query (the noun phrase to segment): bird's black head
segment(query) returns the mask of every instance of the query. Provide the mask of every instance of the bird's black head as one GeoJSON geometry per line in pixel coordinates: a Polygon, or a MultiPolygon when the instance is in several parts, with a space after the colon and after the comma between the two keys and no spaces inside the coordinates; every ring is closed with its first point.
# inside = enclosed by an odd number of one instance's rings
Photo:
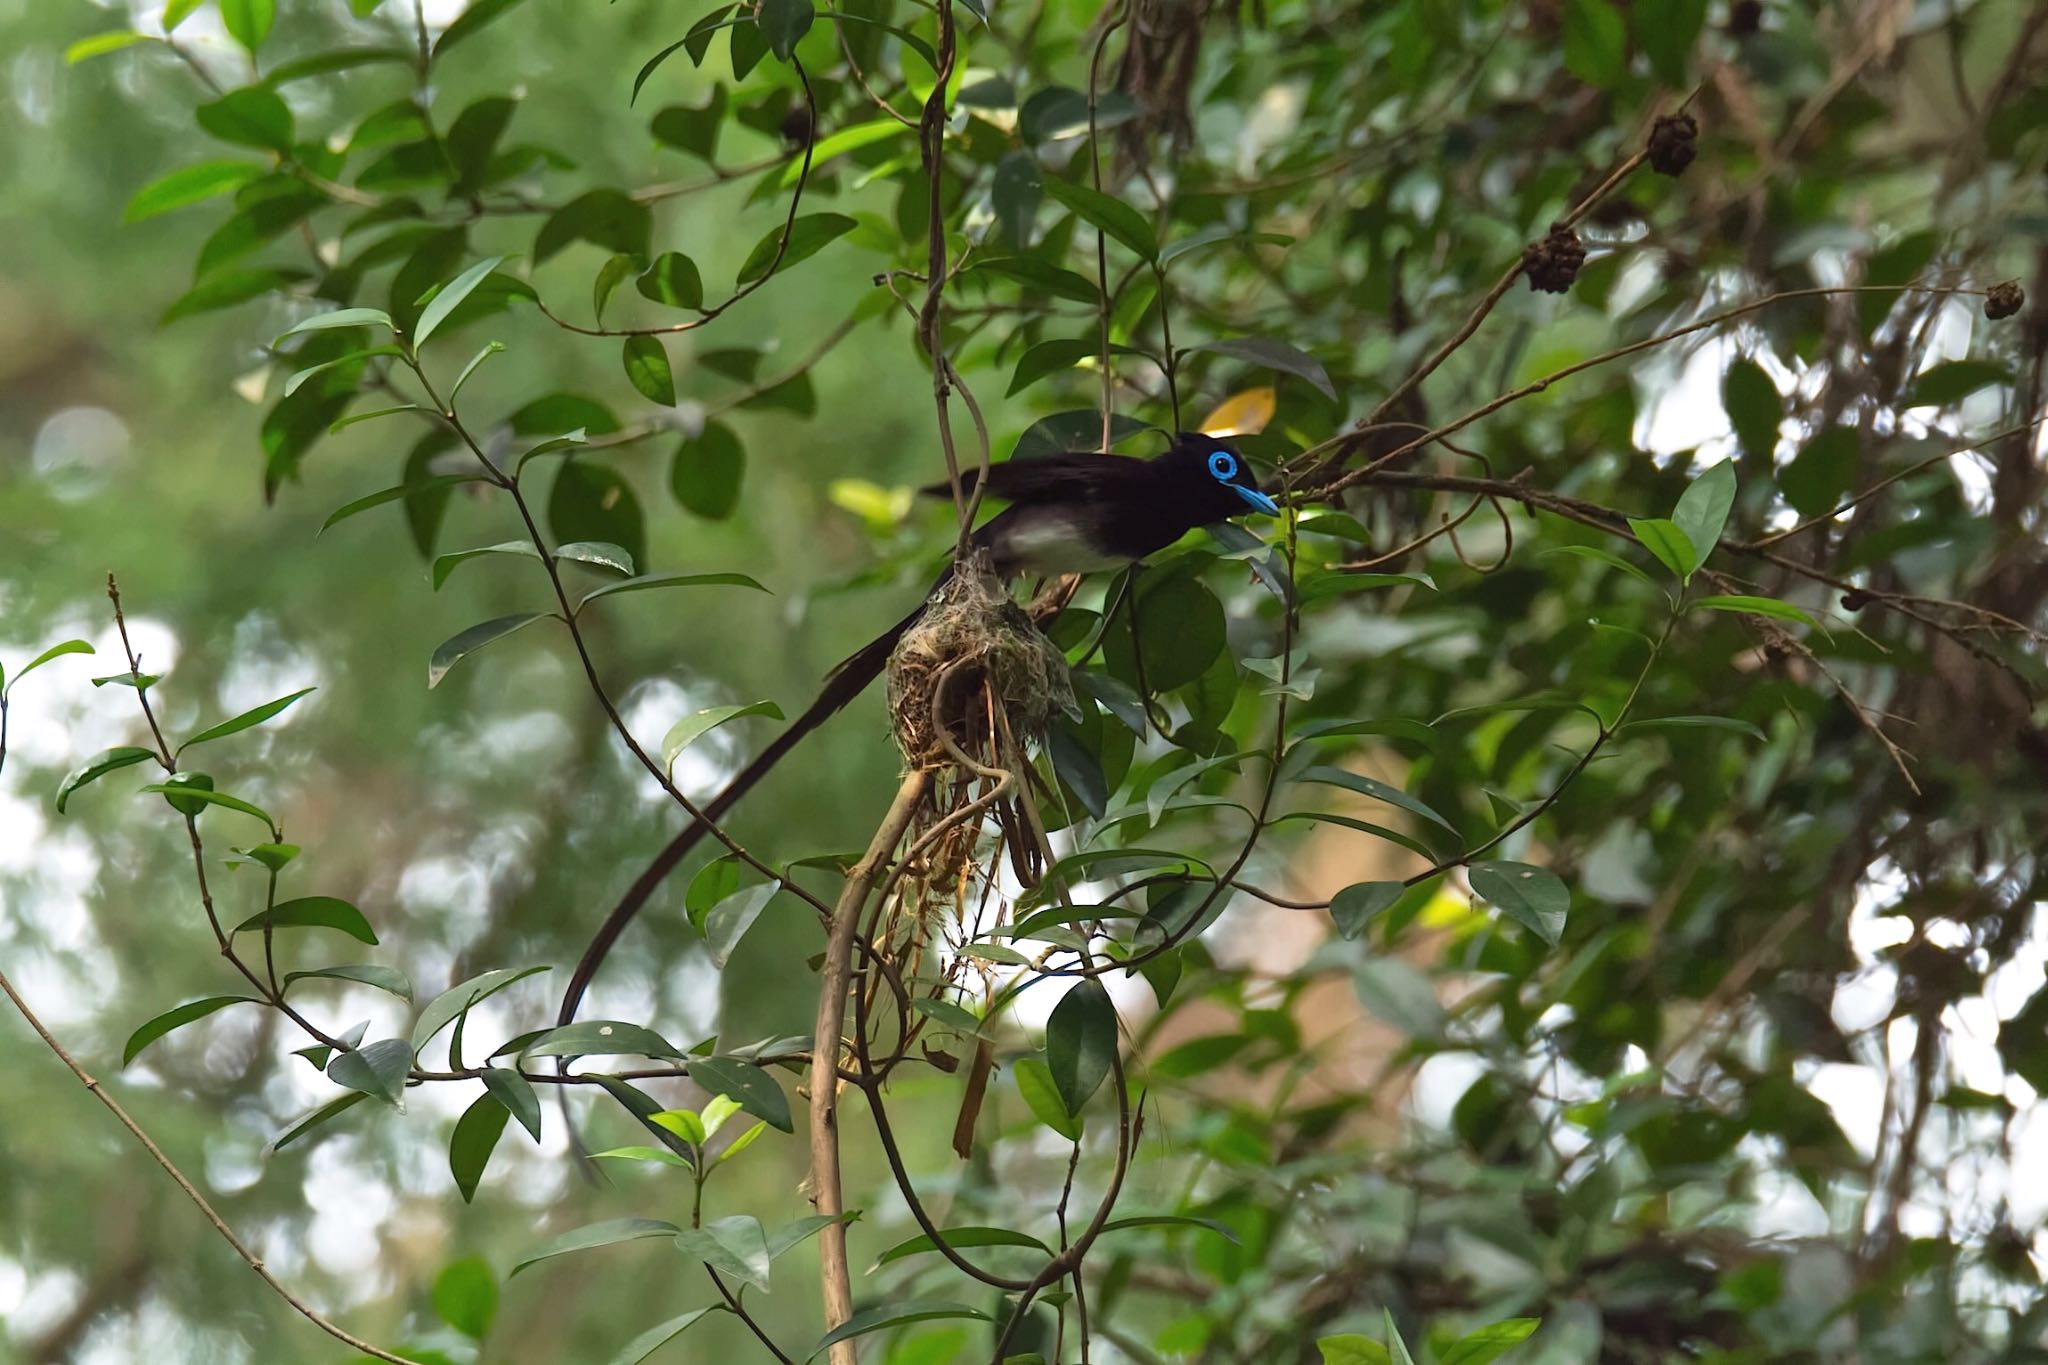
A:
{"type": "Polygon", "coordinates": [[[1170,464],[1189,484],[1202,490],[1197,500],[1211,514],[1205,519],[1216,522],[1251,511],[1278,516],[1280,507],[1261,489],[1248,463],[1236,449],[1220,438],[1197,432],[1183,432],[1178,435],[1173,446],[1159,459],[1170,464]]]}

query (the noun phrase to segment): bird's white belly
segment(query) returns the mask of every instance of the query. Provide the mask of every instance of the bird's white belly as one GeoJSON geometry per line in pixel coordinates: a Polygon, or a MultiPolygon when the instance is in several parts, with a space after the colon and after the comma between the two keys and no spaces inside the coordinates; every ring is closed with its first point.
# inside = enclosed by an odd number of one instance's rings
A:
{"type": "Polygon", "coordinates": [[[1091,544],[1073,519],[1056,516],[1034,516],[1010,529],[1003,546],[1005,556],[1019,571],[1042,575],[1091,572],[1122,567],[1130,562],[1128,558],[1108,554],[1091,544]]]}

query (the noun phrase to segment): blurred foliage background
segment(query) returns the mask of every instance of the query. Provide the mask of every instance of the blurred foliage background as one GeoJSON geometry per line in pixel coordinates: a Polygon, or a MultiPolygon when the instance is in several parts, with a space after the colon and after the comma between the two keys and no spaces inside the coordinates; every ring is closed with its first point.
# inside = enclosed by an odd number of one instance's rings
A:
{"type": "MultiPolygon", "coordinates": [[[[1017,0],[961,24],[943,217],[965,271],[948,290],[947,351],[986,409],[997,459],[1096,403],[1096,234],[1042,185],[1085,185],[1090,57],[1099,39],[1103,181],[1171,251],[1167,341],[1155,275],[1120,236],[1104,244],[1114,285],[1118,413],[1164,429],[1230,404],[1270,479],[1366,414],[1683,99],[1702,130],[1683,176],[1627,175],[1578,224],[1589,258],[1561,297],[1514,284],[1466,346],[1382,417],[1441,424],[1512,387],[1770,293],[1847,285],[2028,286],[2019,316],[1990,321],[1978,293],[1799,297],[1574,377],[1346,489],[1267,552],[1198,534],[1175,553],[1167,655],[1193,668],[1161,697],[1171,739],[1091,706],[1060,776],[1074,844],[1160,846],[1230,864],[1283,690],[1297,760],[1400,788],[1408,811],[1293,780],[1242,879],[1301,910],[1238,894],[1160,977],[1112,982],[1148,1118],[1118,1210],[1210,1219],[1112,1234],[1088,1262],[1098,1361],[1347,1361],[1395,1320],[1424,1360],[1501,1317],[1543,1320],[1515,1361],[2044,1359],[2048,1021],[2040,836],[2048,824],[2041,404],[2048,333],[2048,7],[2006,2],[1145,0],[1107,34],[1094,4],[1017,0]],[[1612,517],[1575,521],[1456,483],[1483,476],[1654,519],[1723,459],[1740,480],[1711,589],[1792,603],[1779,615],[1686,612],[1629,697],[1677,583],[1612,517]],[[1551,868],[1570,888],[1564,924],[1487,903],[1457,867],[1394,899],[1374,892],[1536,815],[1490,854],[1551,868]],[[1761,556],[1756,542],[1897,475],[1877,496],[1761,556]],[[1303,589],[1298,637],[1246,558],[1303,589]],[[1407,846],[1329,817],[1392,824],[1407,846]]],[[[627,544],[643,572],[743,571],[768,587],[626,594],[584,620],[601,671],[643,745],[691,710],[769,698],[794,715],[829,665],[904,611],[952,540],[951,514],[907,495],[941,475],[927,361],[877,272],[922,270],[928,205],[914,135],[933,11],[871,0],[820,13],[798,44],[818,108],[750,16],[633,82],[707,7],[541,0],[452,3],[235,0],[198,7],[165,43],[78,51],[96,33],[162,33],[162,7],[1,0],[0,665],[86,638],[13,691],[0,805],[0,967],[285,1279],[364,1337],[465,1361],[607,1361],[642,1328],[716,1299],[686,1257],[647,1241],[506,1272],[546,1235],[629,1214],[687,1221],[688,1181],[660,1167],[582,1183],[551,1105],[539,1147],[510,1128],[471,1203],[456,1194],[445,1150],[477,1082],[417,1087],[403,1114],[369,1103],[278,1153],[267,1144],[335,1091],[275,1011],[232,1008],[163,1039],[122,1071],[122,1040],[153,1014],[233,986],[198,913],[183,831],[126,771],[51,804],[67,770],[142,733],[103,595],[113,570],[166,728],[182,734],[308,685],[318,692],[208,756],[221,788],[263,804],[302,848],[290,884],[360,905],[421,999],[486,968],[553,965],[476,1009],[471,1030],[539,1029],[589,931],[677,822],[608,730],[564,641],[525,631],[425,686],[434,648],[471,623],[543,605],[530,561],[481,559],[432,587],[427,556],[516,534],[505,505],[465,487],[321,526],[337,506],[425,471],[409,415],[327,433],[365,366],[282,389],[332,335],[271,340],[320,309],[356,303],[414,316],[420,293],[489,254],[513,258],[428,355],[443,384],[486,339],[505,342],[461,396],[495,453],[584,426],[602,445],[544,473],[551,538],[627,544]],[[782,216],[808,121],[818,141],[804,212],[848,214],[851,229],[667,351],[677,402],[656,402],[621,369],[620,341],[551,327],[518,286],[582,326],[613,254],[687,253],[713,301],[782,216]],[[257,69],[363,48],[396,56],[291,74],[283,140],[193,110],[251,82],[257,69]],[[136,191],[182,166],[224,158],[264,173],[205,201],[130,223],[136,191]],[[467,120],[482,149],[467,171],[411,153],[467,120]],[[562,210],[606,188],[642,194],[636,215],[562,210]],[[441,47],[423,88],[411,61],[417,21],[441,47]]],[[[317,1362],[347,1357],[266,1292],[24,1028],[10,1022],[0,1132],[0,1359],[317,1362]]],[[[687,1048],[809,1032],[817,920],[779,896],[720,967],[684,916],[685,869],[622,944],[584,1016],[644,1021],[687,1048]]],[[[909,1067],[891,1089],[916,1185],[948,1226],[995,1224],[1048,1236],[1070,1152],[1016,1090],[1054,992],[991,1024],[1001,1066],[969,1160],[948,1149],[962,1076],[909,1067]]],[[[787,760],[731,825],[776,864],[863,845],[897,764],[872,697],[787,760]]],[[[1000,1303],[929,1255],[863,1271],[914,1228],[851,1093],[844,1127],[857,1297],[1000,1303]]],[[[804,1143],[771,1130],[713,1182],[715,1213],[803,1217],[804,1143]]],[[[821,1330],[811,1245],[778,1260],[759,1320],[799,1357],[821,1330]]],[[[867,1339],[863,1358],[899,1365],[988,1358],[985,1325],[939,1321],[867,1339]]],[[[405,1002],[363,986],[314,981],[296,998],[330,1028],[404,1034],[405,1002]]],[[[774,725],[751,718],[711,733],[677,769],[702,798],[774,725]]],[[[262,907],[261,872],[224,868],[230,812],[208,813],[210,871],[228,919],[262,907]]],[[[1065,1304],[1039,1309],[1012,1350],[1083,1359],[1065,1304]]],[[[760,1350],[720,1313],[664,1349],[677,1361],[760,1350]]],[[[1101,1193],[1116,1124],[1098,1095],[1081,1145],[1079,1195],[1101,1193]]],[[[634,271],[615,279],[607,323],[679,318],[634,271]]],[[[600,1142],[647,1140],[615,1105],[581,1102],[600,1142]]],[[[338,960],[310,934],[290,965],[338,960]]],[[[1099,675],[1138,681],[1114,643],[1099,675]]]]}

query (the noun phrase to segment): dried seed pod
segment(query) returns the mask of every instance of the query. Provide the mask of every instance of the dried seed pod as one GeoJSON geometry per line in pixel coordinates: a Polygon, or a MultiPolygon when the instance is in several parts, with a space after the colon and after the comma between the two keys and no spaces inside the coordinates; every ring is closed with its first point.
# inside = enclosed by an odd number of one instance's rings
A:
{"type": "Polygon", "coordinates": [[[2016,280],[2009,280],[1991,286],[1986,293],[1983,306],[1984,317],[1995,321],[2015,316],[2025,304],[2025,292],[2016,280]]]}
{"type": "Polygon", "coordinates": [[[1648,164],[1659,174],[1675,177],[1683,173],[1696,157],[1698,128],[1696,120],[1688,113],[1681,112],[1656,118],[1647,141],[1648,164]]]}
{"type": "Polygon", "coordinates": [[[1561,224],[1554,224],[1546,238],[1525,248],[1522,267],[1533,292],[1567,293],[1585,260],[1586,250],[1575,232],[1561,224]]]}

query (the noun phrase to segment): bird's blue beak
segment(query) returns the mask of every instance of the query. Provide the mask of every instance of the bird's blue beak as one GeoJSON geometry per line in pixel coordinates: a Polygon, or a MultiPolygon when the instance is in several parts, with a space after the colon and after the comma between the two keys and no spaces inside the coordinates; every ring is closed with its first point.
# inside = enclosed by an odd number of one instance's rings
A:
{"type": "Polygon", "coordinates": [[[1281,509],[1272,498],[1260,491],[1237,484],[1230,485],[1238,495],[1255,510],[1269,516],[1279,516],[1281,509]]]}

